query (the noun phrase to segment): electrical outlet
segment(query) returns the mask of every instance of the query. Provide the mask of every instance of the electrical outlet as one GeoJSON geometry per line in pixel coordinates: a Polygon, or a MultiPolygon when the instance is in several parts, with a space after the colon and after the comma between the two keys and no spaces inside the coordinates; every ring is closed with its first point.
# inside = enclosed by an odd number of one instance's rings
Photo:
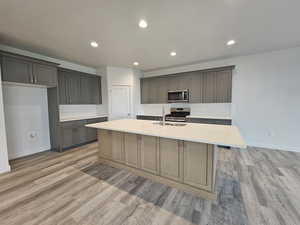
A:
{"type": "Polygon", "coordinates": [[[270,130],[268,132],[268,136],[271,137],[275,136],[274,135],[274,132],[270,130]]]}
{"type": "Polygon", "coordinates": [[[37,132],[35,131],[31,131],[28,133],[28,137],[29,141],[36,141],[37,139],[37,132]]]}

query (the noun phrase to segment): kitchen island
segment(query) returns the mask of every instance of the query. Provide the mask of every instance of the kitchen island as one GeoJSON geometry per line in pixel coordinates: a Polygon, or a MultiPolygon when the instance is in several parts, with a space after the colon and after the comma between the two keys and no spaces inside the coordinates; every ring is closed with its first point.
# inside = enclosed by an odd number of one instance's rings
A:
{"type": "Polygon", "coordinates": [[[210,199],[216,199],[215,187],[216,167],[217,162],[218,146],[220,145],[241,148],[245,148],[246,144],[241,136],[237,127],[233,126],[214,125],[208,124],[176,123],[167,122],[165,126],[156,121],[152,121],[129,119],[125,119],[86,125],[89,127],[98,129],[99,156],[100,162],[114,167],[125,168],[136,174],[200,196],[210,199]]]}

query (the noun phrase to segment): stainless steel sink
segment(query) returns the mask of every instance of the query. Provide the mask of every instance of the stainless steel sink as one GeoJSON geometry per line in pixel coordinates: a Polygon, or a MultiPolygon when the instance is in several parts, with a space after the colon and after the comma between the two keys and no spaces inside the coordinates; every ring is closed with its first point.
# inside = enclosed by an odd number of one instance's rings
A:
{"type": "MultiPolygon", "coordinates": [[[[188,124],[182,123],[173,123],[165,122],[165,126],[185,126],[188,124]]],[[[163,126],[163,122],[153,122],[153,124],[163,126]]]]}

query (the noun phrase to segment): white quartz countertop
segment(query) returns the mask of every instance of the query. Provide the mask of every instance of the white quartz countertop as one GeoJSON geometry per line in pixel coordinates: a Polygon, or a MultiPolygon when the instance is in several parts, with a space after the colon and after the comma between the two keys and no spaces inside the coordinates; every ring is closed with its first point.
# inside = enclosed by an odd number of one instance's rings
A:
{"type": "Polygon", "coordinates": [[[234,126],[191,123],[186,123],[186,126],[162,126],[153,121],[144,120],[128,119],[122,120],[117,120],[98,123],[86,125],[87,127],[117,131],[130,133],[160,137],[174,139],[211,144],[230,146],[233,147],[246,148],[246,144],[240,133],[238,128],[234,126]]]}
{"type": "Polygon", "coordinates": [[[107,115],[79,115],[75,116],[72,116],[60,118],[60,122],[74,121],[77,120],[94,119],[97,118],[107,117],[107,115]]]}

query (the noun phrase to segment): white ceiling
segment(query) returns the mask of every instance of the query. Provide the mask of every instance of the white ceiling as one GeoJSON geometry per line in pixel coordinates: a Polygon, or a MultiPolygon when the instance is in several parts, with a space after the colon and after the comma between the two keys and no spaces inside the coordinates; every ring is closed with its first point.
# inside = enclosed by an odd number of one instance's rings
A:
{"type": "Polygon", "coordinates": [[[131,67],[133,62],[138,61],[142,70],[152,70],[158,68],[241,55],[292,47],[300,45],[300,31],[299,27],[300,15],[300,0],[147,0],[53,0],[49,1],[35,0],[0,0],[0,43],[9,45],[49,56],[71,61],[96,68],[105,65],[131,67]],[[149,25],[148,29],[143,30],[138,27],[138,22],[141,18],[146,19],[149,25]],[[93,39],[100,44],[97,49],[91,48],[89,44],[93,39]],[[237,44],[230,47],[226,46],[226,42],[231,39],[235,39],[237,44]],[[172,57],[168,54],[174,50],[178,53],[176,57],[172,57]]]}

